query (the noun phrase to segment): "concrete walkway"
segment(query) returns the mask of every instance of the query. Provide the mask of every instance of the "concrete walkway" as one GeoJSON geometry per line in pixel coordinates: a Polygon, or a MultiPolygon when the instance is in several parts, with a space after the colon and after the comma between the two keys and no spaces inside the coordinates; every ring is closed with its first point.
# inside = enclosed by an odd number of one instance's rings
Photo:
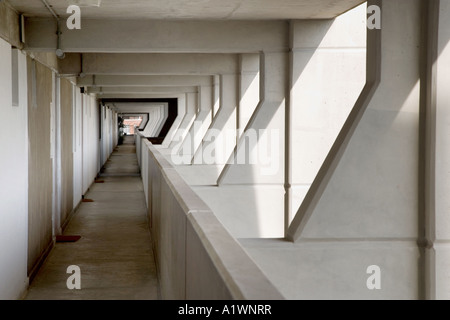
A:
{"type": "Polygon", "coordinates": [[[64,235],[80,235],[81,239],[75,242],[58,242],[42,266],[29,288],[26,300],[63,300],[67,299],[112,300],[137,299],[142,300],[159,299],[159,292],[156,271],[146,213],[145,197],[136,157],[134,142],[128,137],[124,144],[117,147],[105,166],[101,179],[105,183],[95,183],[84,199],[91,199],[95,202],[83,202],[65,230],[64,235]],[[81,289],[68,290],[66,283],[71,274],[67,273],[67,268],[72,265],[80,267],[81,275],[81,289]]]}

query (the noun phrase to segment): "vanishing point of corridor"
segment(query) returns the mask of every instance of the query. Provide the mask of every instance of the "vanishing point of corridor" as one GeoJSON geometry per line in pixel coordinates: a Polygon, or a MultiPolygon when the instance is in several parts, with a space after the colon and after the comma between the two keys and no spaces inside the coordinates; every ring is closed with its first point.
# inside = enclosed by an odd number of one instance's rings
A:
{"type": "Polygon", "coordinates": [[[141,300],[158,299],[159,294],[156,270],[147,218],[144,194],[135,152],[134,137],[127,136],[123,145],[119,145],[108,160],[100,177],[86,195],[84,200],[66,228],[64,235],[73,236],[81,236],[78,241],[64,242],[58,241],[31,284],[26,300],[64,300],[69,299],[112,300],[137,299],[141,300]],[[79,266],[81,275],[81,289],[68,289],[66,283],[71,274],[67,272],[67,268],[72,265],[79,266]]]}

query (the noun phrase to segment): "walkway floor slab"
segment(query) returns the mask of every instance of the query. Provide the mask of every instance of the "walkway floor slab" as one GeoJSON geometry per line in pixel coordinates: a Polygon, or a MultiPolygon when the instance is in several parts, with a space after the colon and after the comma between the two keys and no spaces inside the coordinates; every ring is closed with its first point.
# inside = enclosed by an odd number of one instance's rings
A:
{"type": "Polygon", "coordinates": [[[26,299],[31,300],[150,300],[159,299],[159,288],[147,216],[144,194],[135,152],[135,146],[130,142],[117,147],[104,167],[101,179],[104,183],[95,183],[85,197],[95,201],[82,203],[65,230],[64,235],[80,235],[81,239],[75,242],[57,242],[31,284],[26,299]],[[66,282],[72,274],[67,272],[67,268],[73,264],[81,268],[81,289],[68,289],[66,282]]]}

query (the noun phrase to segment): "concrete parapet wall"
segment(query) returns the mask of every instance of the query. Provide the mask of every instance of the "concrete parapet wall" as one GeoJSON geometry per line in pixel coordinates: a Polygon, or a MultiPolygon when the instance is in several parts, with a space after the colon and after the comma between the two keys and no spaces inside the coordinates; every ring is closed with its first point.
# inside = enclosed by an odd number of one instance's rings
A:
{"type": "Polygon", "coordinates": [[[139,155],[142,163],[148,163],[147,171],[140,169],[147,177],[144,188],[148,195],[149,217],[162,295],[162,299],[227,299],[283,299],[283,297],[256,265],[237,241],[225,228],[219,221],[212,211],[182,178],[176,170],[157,149],[141,137],[137,137],[137,143],[141,144],[139,155]]]}

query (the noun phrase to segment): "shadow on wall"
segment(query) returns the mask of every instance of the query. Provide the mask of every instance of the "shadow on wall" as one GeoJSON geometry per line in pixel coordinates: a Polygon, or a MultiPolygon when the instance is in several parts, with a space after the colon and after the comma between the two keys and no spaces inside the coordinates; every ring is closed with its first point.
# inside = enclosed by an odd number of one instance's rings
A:
{"type": "MultiPolygon", "coordinates": [[[[248,91],[253,91],[252,83],[259,78],[260,99],[256,106],[240,105],[240,109],[253,110],[247,117],[244,123],[245,129],[220,175],[217,186],[192,186],[195,190],[208,205],[232,235],[237,238],[277,238],[284,237],[285,228],[284,177],[283,173],[285,152],[280,146],[284,145],[285,127],[285,97],[279,97],[271,91],[290,76],[294,84],[308,65],[325,36],[333,24],[333,21],[320,21],[309,27],[315,30],[314,37],[315,43],[308,43],[308,50],[302,50],[302,59],[298,59],[294,65],[292,56],[290,64],[287,56],[261,56],[259,73],[255,73],[254,79],[247,79],[242,88],[241,97],[245,97],[248,91]],[[275,65],[288,70],[291,64],[295,69],[291,75],[285,73],[275,69],[275,65]],[[273,174],[267,164],[275,161],[280,162],[273,166],[278,170],[273,174]],[[250,163],[251,159],[266,160],[264,164],[260,163],[250,163]],[[272,135],[268,128],[278,129],[278,136],[272,135]]],[[[248,99],[241,99],[241,102],[246,103],[248,99]]]]}
{"type": "MultiPolygon", "coordinates": [[[[351,115],[335,143],[329,157],[333,157],[340,153],[333,168],[328,160],[320,170],[331,170],[320,189],[311,187],[309,192],[317,192],[317,202],[303,203],[299,211],[308,215],[295,217],[290,241],[267,240],[241,241],[252,256],[287,298],[296,299],[420,299],[424,290],[424,254],[417,239],[423,237],[424,225],[420,203],[421,191],[417,182],[421,180],[419,150],[424,142],[419,140],[421,116],[421,90],[429,90],[426,85],[420,86],[423,75],[419,62],[423,60],[421,48],[421,25],[413,22],[421,21],[422,7],[420,1],[383,1],[383,27],[375,40],[369,35],[368,57],[375,52],[381,52],[381,57],[368,58],[368,66],[378,65],[381,71],[381,83],[373,88],[373,97],[366,90],[356,104],[352,112],[360,112],[359,116],[351,115]],[[382,290],[372,290],[366,285],[369,275],[366,271],[370,265],[378,265],[382,271],[382,290]]],[[[448,48],[449,34],[444,32],[445,36],[441,38],[437,55],[428,61],[428,67],[432,66],[444,48],[448,48]]],[[[373,75],[368,74],[368,84],[378,83],[373,75]]]]}

